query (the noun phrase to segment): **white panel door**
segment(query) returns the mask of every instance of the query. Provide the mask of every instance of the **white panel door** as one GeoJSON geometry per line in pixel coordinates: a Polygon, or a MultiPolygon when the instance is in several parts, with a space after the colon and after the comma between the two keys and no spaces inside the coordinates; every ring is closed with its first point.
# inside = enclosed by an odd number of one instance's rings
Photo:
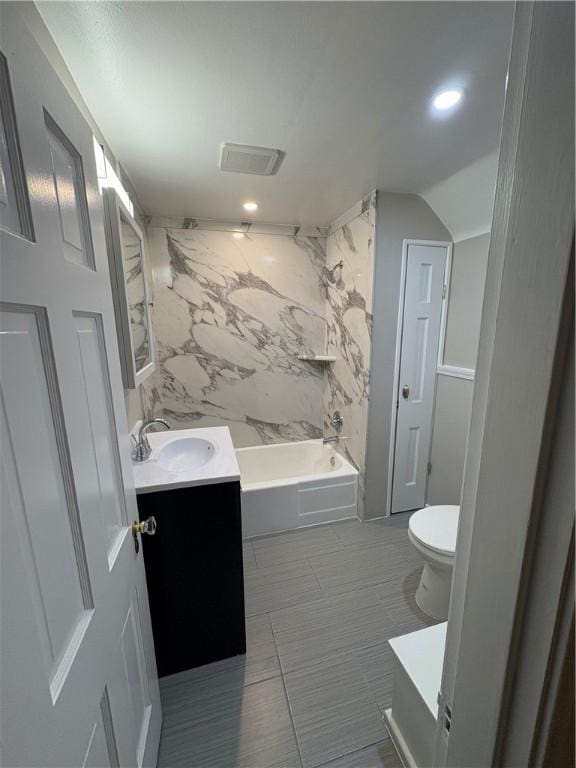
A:
{"type": "Polygon", "coordinates": [[[398,389],[392,501],[392,513],[422,508],[425,502],[428,461],[429,457],[435,390],[435,385],[447,250],[447,245],[431,245],[409,244],[407,251],[406,272],[398,389]]]}
{"type": "Polygon", "coordinates": [[[130,525],[137,517],[107,259],[91,132],[23,23],[16,3],[3,5],[0,56],[1,151],[0,156],[0,426],[1,453],[0,580],[0,693],[2,761],[7,766],[155,766],[162,718],[142,556],[135,553],[130,525]]]}

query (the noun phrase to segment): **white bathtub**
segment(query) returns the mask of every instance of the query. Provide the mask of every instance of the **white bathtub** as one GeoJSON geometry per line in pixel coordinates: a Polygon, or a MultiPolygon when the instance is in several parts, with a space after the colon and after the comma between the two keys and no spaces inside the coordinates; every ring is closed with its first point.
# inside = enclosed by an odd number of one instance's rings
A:
{"type": "Polygon", "coordinates": [[[329,445],[324,445],[320,439],[300,442],[277,444],[237,449],[236,453],[240,469],[242,494],[242,522],[244,538],[353,517],[357,516],[357,499],[358,471],[329,445]]]}

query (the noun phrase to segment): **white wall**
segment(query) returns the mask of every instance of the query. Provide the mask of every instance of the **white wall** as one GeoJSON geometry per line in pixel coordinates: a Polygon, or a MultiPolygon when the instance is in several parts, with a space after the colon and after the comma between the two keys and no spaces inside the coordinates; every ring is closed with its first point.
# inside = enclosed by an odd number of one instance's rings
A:
{"type": "Polygon", "coordinates": [[[386,193],[379,192],[377,201],[371,368],[366,459],[364,518],[382,517],[386,510],[386,501],[389,488],[388,465],[392,423],[392,405],[394,398],[394,367],[398,311],[400,299],[400,284],[403,240],[407,238],[447,241],[451,240],[450,234],[426,202],[418,195],[386,193]]]}
{"type": "Polygon", "coordinates": [[[480,329],[480,325],[490,234],[486,233],[454,244],[449,296],[444,355],[444,364],[475,369],[480,329]]]}
{"type": "Polygon", "coordinates": [[[428,504],[459,504],[472,402],[474,381],[439,375],[437,381],[433,434],[430,459],[433,468],[429,477],[426,499],[428,504]]]}
{"type": "MultiPolygon", "coordinates": [[[[427,502],[431,504],[459,504],[466,446],[470,421],[474,381],[438,374],[430,460],[432,465],[427,491],[427,502]]],[[[446,333],[444,363],[451,366],[475,369],[490,236],[486,233],[454,244],[446,333]]]]}
{"type": "Polygon", "coordinates": [[[420,194],[435,212],[450,232],[455,243],[490,231],[492,216],[498,160],[498,147],[494,151],[426,190],[420,194]]]}

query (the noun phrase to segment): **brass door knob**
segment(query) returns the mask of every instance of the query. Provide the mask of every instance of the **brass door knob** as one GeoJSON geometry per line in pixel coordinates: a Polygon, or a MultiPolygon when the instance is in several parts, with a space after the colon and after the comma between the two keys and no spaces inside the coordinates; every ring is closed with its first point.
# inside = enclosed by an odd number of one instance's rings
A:
{"type": "Polygon", "coordinates": [[[155,518],[152,516],[144,521],[139,522],[135,521],[132,524],[132,533],[136,555],[138,554],[140,549],[140,545],[138,537],[138,534],[154,535],[157,528],[157,524],[155,518]]]}

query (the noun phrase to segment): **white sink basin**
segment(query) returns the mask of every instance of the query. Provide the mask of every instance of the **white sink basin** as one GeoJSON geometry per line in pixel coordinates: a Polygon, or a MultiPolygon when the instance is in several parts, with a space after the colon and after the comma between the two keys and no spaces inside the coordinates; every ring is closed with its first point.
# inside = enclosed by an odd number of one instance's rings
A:
{"type": "Polygon", "coordinates": [[[157,463],[165,469],[174,472],[182,472],[204,466],[211,461],[215,454],[215,445],[210,441],[202,438],[190,437],[184,437],[176,439],[164,444],[160,449],[156,457],[157,463]]]}
{"type": "Polygon", "coordinates": [[[133,468],[136,492],[140,494],[226,482],[240,482],[240,473],[234,447],[228,427],[208,427],[191,429],[166,431],[149,434],[149,441],[152,449],[151,460],[133,463],[133,468]]]}

